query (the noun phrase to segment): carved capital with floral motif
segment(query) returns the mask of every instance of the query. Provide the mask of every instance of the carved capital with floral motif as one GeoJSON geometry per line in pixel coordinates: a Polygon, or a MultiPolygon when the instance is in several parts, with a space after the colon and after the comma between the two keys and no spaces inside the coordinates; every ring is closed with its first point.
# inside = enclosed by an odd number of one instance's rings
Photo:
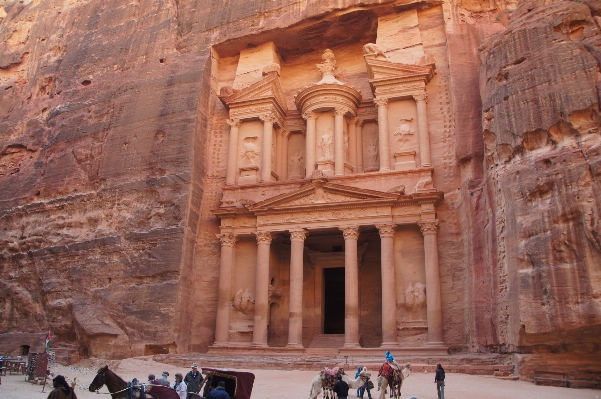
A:
{"type": "Polygon", "coordinates": [[[297,230],[290,230],[290,236],[291,242],[293,241],[300,242],[304,242],[307,235],[308,234],[307,230],[301,229],[297,230]]]}
{"type": "Polygon", "coordinates": [[[386,107],[388,103],[388,99],[386,98],[376,98],[372,101],[376,104],[377,107],[386,107]]]}
{"type": "Polygon", "coordinates": [[[303,119],[308,120],[308,119],[312,119],[316,120],[318,118],[318,114],[315,112],[311,111],[307,111],[302,114],[303,119]]]}
{"type": "Polygon", "coordinates": [[[339,229],[343,232],[343,236],[345,240],[357,240],[359,236],[360,232],[359,230],[359,226],[349,226],[347,227],[341,228],[339,229]]]}
{"type": "Polygon", "coordinates": [[[336,106],[335,109],[335,114],[338,115],[343,115],[343,116],[349,112],[349,111],[347,107],[340,106],[336,106]]]}
{"type": "Polygon", "coordinates": [[[239,127],[241,120],[238,118],[233,118],[231,119],[227,119],[226,122],[229,126],[233,128],[234,127],[239,127]]]}
{"type": "Polygon", "coordinates": [[[277,120],[276,116],[272,113],[267,113],[259,115],[259,119],[264,122],[273,123],[277,120]]]}
{"type": "Polygon", "coordinates": [[[265,244],[270,245],[272,241],[272,237],[271,232],[263,231],[259,231],[255,233],[257,242],[257,244],[265,244]]]}
{"type": "Polygon", "coordinates": [[[423,220],[416,223],[420,226],[421,231],[423,235],[436,235],[438,230],[438,228],[439,220],[435,219],[431,219],[433,220],[423,220]]]}
{"type": "Polygon", "coordinates": [[[354,122],[357,127],[361,127],[364,123],[364,120],[362,120],[358,118],[354,118],[354,122]]]}
{"type": "Polygon", "coordinates": [[[378,229],[380,237],[382,238],[387,237],[392,237],[394,236],[395,228],[395,224],[382,224],[380,225],[376,225],[377,230],[378,229]]]}
{"type": "Polygon", "coordinates": [[[425,93],[414,94],[413,97],[414,98],[416,102],[427,102],[428,97],[427,93],[423,92],[425,93]]]}
{"type": "Polygon", "coordinates": [[[220,239],[221,243],[221,246],[234,246],[235,243],[237,239],[236,235],[232,233],[224,233],[222,234],[216,234],[216,237],[220,239]]]}

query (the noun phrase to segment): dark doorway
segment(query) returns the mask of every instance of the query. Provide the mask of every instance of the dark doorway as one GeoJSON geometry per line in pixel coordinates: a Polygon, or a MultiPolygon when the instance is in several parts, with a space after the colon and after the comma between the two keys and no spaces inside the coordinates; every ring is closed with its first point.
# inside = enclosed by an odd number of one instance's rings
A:
{"type": "Polygon", "coordinates": [[[342,267],[338,268],[323,268],[324,276],[324,334],[345,334],[344,326],[345,316],[345,268],[342,267]]]}

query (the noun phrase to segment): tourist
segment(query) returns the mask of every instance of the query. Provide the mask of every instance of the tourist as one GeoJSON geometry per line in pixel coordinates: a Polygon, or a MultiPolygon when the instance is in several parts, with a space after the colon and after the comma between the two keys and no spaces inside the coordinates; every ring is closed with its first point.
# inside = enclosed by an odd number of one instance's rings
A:
{"type": "Polygon", "coordinates": [[[154,374],[149,374],[148,376],[148,380],[147,384],[150,385],[160,385],[156,378],[154,374]]]}
{"type": "Polygon", "coordinates": [[[444,370],[441,365],[442,364],[437,364],[437,367],[435,377],[435,382],[437,385],[437,390],[438,398],[440,399],[444,399],[444,386],[445,374],[444,370]]]}
{"type": "Polygon", "coordinates": [[[171,385],[168,379],[166,378],[170,375],[169,374],[167,371],[163,371],[162,374],[162,376],[156,380],[160,385],[168,387],[171,385]]]}
{"type": "Polygon", "coordinates": [[[338,399],[346,399],[348,396],[349,387],[347,383],[346,382],[342,380],[342,375],[338,375],[337,378],[338,380],[334,385],[332,390],[337,394],[338,399]]]}
{"type": "Polygon", "coordinates": [[[176,373],[175,376],[175,382],[174,382],[172,387],[176,392],[179,396],[180,399],[186,399],[187,395],[187,387],[186,385],[183,381],[183,377],[181,373],[176,373]]]}
{"type": "Polygon", "coordinates": [[[366,367],[363,367],[363,368],[360,374],[360,379],[361,377],[364,383],[364,384],[361,388],[362,390],[360,398],[363,399],[365,390],[367,390],[368,396],[369,399],[372,399],[370,391],[373,387],[373,383],[370,381],[371,373],[368,372],[366,367]]]}
{"type": "MultiPolygon", "coordinates": [[[[187,393],[198,393],[202,384],[203,378],[201,374],[198,370],[198,367],[196,363],[191,364],[191,371],[185,376],[184,381],[187,386],[187,393]]],[[[190,396],[188,394],[188,399],[190,396]]]]}
{"type": "MultiPolygon", "coordinates": [[[[357,390],[357,396],[358,398],[362,397],[363,393],[362,394],[363,388],[363,386],[360,386],[357,390]]],[[[361,366],[360,364],[357,368],[357,371],[355,375],[355,379],[356,381],[359,377],[361,372],[361,366]]]]}
{"type": "Polygon", "coordinates": [[[223,381],[219,381],[217,387],[208,394],[207,399],[230,399],[230,395],[225,391],[225,382],[223,381]]]}
{"type": "Polygon", "coordinates": [[[50,392],[47,399],[78,399],[74,391],[67,383],[64,376],[58,375],[52,380],[54,389],[50,392]]]}

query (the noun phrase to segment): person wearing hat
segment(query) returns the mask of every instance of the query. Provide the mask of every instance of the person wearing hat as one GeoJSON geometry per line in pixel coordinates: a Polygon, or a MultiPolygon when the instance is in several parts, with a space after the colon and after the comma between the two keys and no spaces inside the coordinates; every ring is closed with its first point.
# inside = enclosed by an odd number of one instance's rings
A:
{"type": "Polygon", "coordinates": [[[67,384],[65,377],[61,375],[58,375],[52,380],[54,389],[50,392],[47,399],[78,399],[73,389],[67,384]]]}
{"type": "Polygon", "coordinates": [[[161,377],[156,379],[156,380],[160,385],[168,387],[170,386],[170,383],[168,379],[166,378],[170,375],[169,374],[167,371],[163,371],[161,377]]]}
{"type": "Polygon", "coordinates": [[[223,381],[219,381],[218,386],[218,387],[211,391],[207,397],[207,399],[230,399],[230,398],[229,394],[225,391],[225,382],[223,381]]]}
{"type": "MultiPolygon", "coordinates": [[[[198,367],[196,363],[191,364],[191,371],[187,373],[184,379],[185,384],[186,382],[187,388],[187,392],[190,393],[198,393],[202,384],[203,379],[202,374],[198,371],[198,367]]],[[[188,398],[191,396],[188,393],[188,398]]]]}

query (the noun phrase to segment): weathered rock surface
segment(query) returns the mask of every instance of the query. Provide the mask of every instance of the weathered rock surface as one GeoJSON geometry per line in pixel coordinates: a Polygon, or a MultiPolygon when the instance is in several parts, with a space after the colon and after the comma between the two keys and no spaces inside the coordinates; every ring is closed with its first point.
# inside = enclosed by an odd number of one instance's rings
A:
{"type": "Polygon", "coordinates": [[[517,8],[506,30],[490,38],[480,47],[481,67],[480,71],[486,168],[484,190],[478,200],[487,213],[486,228],[488,277],[494,282],[496,296],[492,320],[500,344],[525,352],[592,352],[600,350],[601,314],[601,227],[600,223],[601,201],[600,181],[601,147],[599,104],[599,66],[601,46],[601,31],[597,23],[598,8],[593,4],[565,1],[526,1],[517,8]]]}

